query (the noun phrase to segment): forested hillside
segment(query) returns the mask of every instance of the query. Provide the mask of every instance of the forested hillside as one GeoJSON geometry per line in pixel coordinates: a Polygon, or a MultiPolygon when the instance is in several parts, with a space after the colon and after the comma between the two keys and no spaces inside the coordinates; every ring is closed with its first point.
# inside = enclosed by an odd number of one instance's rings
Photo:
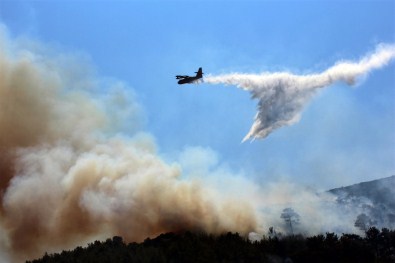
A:
{"type": "Polygon", "coordinates": [[[348,198],[367,198],[372,201],[373,204],[381,204],[385,205],[391,209],[395,211],[395,199],[393,194],[395,190],[395,175],[392,176],[367,182],[363,182],[356,184],[344,187],[336,188],[328,191],[331,193],[339,196],[343,199],[348,198]]]}
{"type": "MultiPolygon", "coordinates": [[[[327,191],[337,196],[337,203],[346,210],[348,206],[355,208],[359,207],[362,212],[355,220],[355,226],[365,232],[364,236],[352,234],[342,234],[328,233],[308,237],[301,235],[294,235],[292,230],[288,236],[277,232],[272,227],[267,235],[263,235],[261,240],[253,241],[236,233],[227,233],[217,236],[204,233],[194,233],[190,232],[162,234],[153,239],[147,238],[143,243],[125,243],[121,237],[117,236],[102,242],[98,241],[89,244],[85,247],[78,247],[73,250],[54,254],[46,254],[40,259],[30,261],[26,263],[79,262],[132,262],[253,262],[340,262],[349,263],[356,262],[360,263],[367,262],[395,262],[395,231],[380,227],[383,226],[393,228],[395,221],[395,201],[394,197],[395,181],[395,176],[387,178],[334,189],[327,191]]],[[[286,208],[280,216],[290,223],[299,215],[290,208],[286,208]]]]}
{"type": "Polygon", "coordinates": [[[329,192],[337,196],[337,201],[342,208],[346,209],[349,207],[354,209],[359,207],[360,213],[355,219],[355,226],[364,231],[373,226],[381,228],[382,227],[395,228],[395,176],[385,178],[361,183],[345,187],[338,188],[330,190],[329,192]]]}
{"type": "Polygon", "coordinates": [[[395,231],[386,229],[369,228],[364,238],[354,234],[344,234],[340,236],[333,233],[308,237],[296,235],[268,238],[264,236],[262,240],[253,242],[235,233],[227,233],[219,236],[215,236],[202,233],[194,233],[188,232],[176,234],[172,233],[163,234],[153,239],[147,239],[141,243],[124,243],[121,237],[114,237],[103,242],[97,241],[88,245],[86,248],[78,247],[71,251],[64,251],[58,254],[45,254],[43,258],[26,263],[78,262],[91,263],[110,262],[190,262],[295,262],[322,262],[367,263],[376,262],[389,263],[395,261],[395,231]]]}

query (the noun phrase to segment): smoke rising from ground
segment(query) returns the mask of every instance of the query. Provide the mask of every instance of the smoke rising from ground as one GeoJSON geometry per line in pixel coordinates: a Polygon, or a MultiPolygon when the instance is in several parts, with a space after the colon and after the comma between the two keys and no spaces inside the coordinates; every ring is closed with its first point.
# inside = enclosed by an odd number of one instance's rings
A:
{"type": "Polygon", "coordinates": [[[254,122],[250,130],[243,140],[254,139],[263,139],[276,129],[287,125],[291,125],[299,121],[302,110],[318,89],[327,87],[337,82],[344,82],[350,85],[355,84],[358,78],[366,75],[375,69],[381,68],[390,62],[395,56],[395,45],[386,45],[382,44],[377,46],[376,50],[371,54],[367,55],[357,62],[341,61],[321,73],[302,75],[297,75],[286,72],[263,73],[259,75],[249,74],[231,74],[215,76],[210,76],[205,78],[205,83],[235,85],[250,92],[253,98],[258,100],[258,111],[255,117],[254,122]]]}
{"type": "Polygon", "coordinates": [[[18,41],[10,41],[3,31],[0,37],[0,152],[1,196],[0,215],[1,233],[5,233],[1,240],[0,252],[9,250],[9,256],[18,261],[40,256],[46,251],[65,249],[99,238],[120,235],[131,241],[141,241],[147,237],[170,231],[196,230],[217,233],[234,230],[245,234],[257,228],[255,209],[245,199],[237,199],[228,194],[222,196],[216,188],[206,186],[197,180],[183,180],[180,165],[164,162],[157,153],[154,140],[149,134],[138,132],[139,107],[123,84],[115,81],[101,81],[79,59],[69,55],[50,55],[50,51],[37,44],[22,47],[18,41]]]}

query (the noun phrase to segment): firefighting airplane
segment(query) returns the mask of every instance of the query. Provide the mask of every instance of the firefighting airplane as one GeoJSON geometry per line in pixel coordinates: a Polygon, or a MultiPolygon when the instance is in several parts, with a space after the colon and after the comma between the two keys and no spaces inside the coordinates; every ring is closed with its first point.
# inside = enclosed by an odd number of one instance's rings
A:
{"type": "Polygon", "coordinates": [[[202,67],[200,67],[196,73],[196,76],[178,75],[176,75],[176,79],[181,79],[178,82],[178,84],[188,84],[197,82],[197,81],[203,77],[202,67]]]}

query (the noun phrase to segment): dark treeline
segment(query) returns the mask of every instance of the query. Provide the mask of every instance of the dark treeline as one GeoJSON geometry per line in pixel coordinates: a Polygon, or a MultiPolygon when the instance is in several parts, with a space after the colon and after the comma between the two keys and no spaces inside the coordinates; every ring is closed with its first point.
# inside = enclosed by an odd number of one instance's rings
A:
{"type": "Polygon", "coordinates": [[[366,262],[395,262],[395,231],[383,228],[381,231],[374,227],[366,231],[364,238],[354,234],[344,234],[340,236],[330,233],[308,237],[298,235],[266,237],[258,241],[251,241],[234,232],[216,236],[200,233],[187,232],[180,234],[169,233],[161,235],[153,239],[147,239],[141,243],[133,243],[125,244],[121,237],[114,237],[103,242],[97,241],[88,245],[86,248],[78,247],[73,250],[54,254],[45,254],[43,258],[26,262],[30,263],[71,262],[86,263],[93,262],[97,263],[106,262],[132,263],[137,262],[153,262],[157,263],[166,262],[257,262],[338,262],[350,263],[355,262],[361,263],[366,262]]]}

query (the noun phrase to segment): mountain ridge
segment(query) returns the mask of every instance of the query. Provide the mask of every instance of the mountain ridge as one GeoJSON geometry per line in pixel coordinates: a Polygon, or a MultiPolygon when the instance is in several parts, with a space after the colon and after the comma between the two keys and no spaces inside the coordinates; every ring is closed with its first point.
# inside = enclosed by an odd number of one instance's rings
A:
{"type": "Polygon", "coordinates": [[[336,188],[326,191],[336,196],[336,200],[339,205],[345,209],[360,209],[354,225],[364,231],[372,226],[395,228],[395,175],[366,182],[363,182],[348,186],[336,188]]]}

